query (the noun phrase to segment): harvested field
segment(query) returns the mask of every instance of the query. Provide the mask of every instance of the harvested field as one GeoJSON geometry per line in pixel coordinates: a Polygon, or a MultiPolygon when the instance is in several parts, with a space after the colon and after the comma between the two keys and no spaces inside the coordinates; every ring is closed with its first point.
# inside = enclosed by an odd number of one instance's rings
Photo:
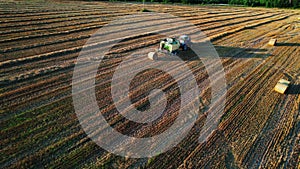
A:
{"type": "MultiPolygon", "coordinates": [[[[234,7],[146,4],[145,8],[156,13],[168,13],[189,21],[209,37],[220,57],[226,75],[227,87],[226,102],[218,127],[205,143],[198,143],[198,137],[205,120],[211,97],[211,90],[206,69],[201,60],[185,56],[181,58],[193,74],[201,91],[200,116],[186,137],[176,146],[166,152],[150,158],[126,158],[112,154],[100,147],[89,138],[82,128],[74,110],[72,95],[72,80],[74,68],[81,50],[93,33],[119,17],[139,13],[143,5],[134,3],[91,2],[77,1],[53,1],[49,2],[29,1],[0,1],[0,110],[1,118],[0,149],[1,155],[0,164],[1,168],[83,168],[300,168],[300,29],[299,10],[234,7]],[[273,88],[281,77],[292,82],[285,94],[276,93],[273,88]],[[273,46],[268,45],[269,39],[277,38],[277,44],[273,46]]],[[[162,35],[146,32],[122,40],[110,50],[100,64],[95,81],[97,103],[101,112],[109,124],[120,132],[133,137],[149,137],[160,134],[172,125],[177,118],[181,100],[178,84],[167,72],[156,70],[144,71],[137,75],[130,84],[130,100],[138,110],[145,110],[151,106],[147,97],[152,89],[162,89],[167,97],[167,104],[164,115],[154,123],[146,124],[136,123],[125,118],[119,114],[110,95],[112,78],[116,69],[125,57],[133,53],[138,53],[140,48],[153,49],[158,47],[162,35]]],[[[162,20],[147,18],[137,25],[165,26],[165,30],[172,30],[175,23],[164,24],[169,18],[162,20]]],[[[129,66],[133,66],[141,62],[153,64],[147,57],[139,54],[137,60],[130,62],[129,66]]],[[[165,59],[179,73],[183,67],[174,60],[165,59]]],[[[125,34],[129,25],[124,24],[124,30],[117,31],[119,35],[125,34]]],[[[191,28],[179,28],[183,32],[192,32],[191,28]]],[[[179,76],[186,77],[185,71],[179,76]]],[[[104,39],[104,44],[112,39],[104,39]]]]}

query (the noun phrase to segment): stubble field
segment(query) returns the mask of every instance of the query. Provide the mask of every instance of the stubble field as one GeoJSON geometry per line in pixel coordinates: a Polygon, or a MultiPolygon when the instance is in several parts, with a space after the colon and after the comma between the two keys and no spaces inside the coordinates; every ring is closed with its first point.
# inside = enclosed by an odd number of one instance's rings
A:
{"type": "MultiPolygon", "coordinates": [[[[300,106],[300,17],[299,10],[207,6],[187,6],[155,4],[146,4],[146,8],[154,12],[171,14],[189,21],[206,34],[214,45],[221,59],[226,75],[227,86],[226,105],[217,131],[212,134],[206,143],[198,143],[199,133],[206,117],[200,115],[189,134],[176,147],[155,157],[139,159],[120,157],[106,151],[98,146],[85,134],[76,116],[72,99],[72,77],[77,58],[83,46],[95,31],[121,16],[140,13],[141,4],[129,3],[122,3],[70,1],[71,2],[0,1],[0,71],[1,155],[0,164],[1,168],[61,168],[65,166],[69,168],[234,168],[299,168],[300,140],[299,110],[300,106]],[[292,83],[285,95],[274,92],[273,88],[280,78],[290,79],[292,83]],[[271,38],[276,38],[279,43],[275,46],[266,45],[271,38]]],[[[152,124],[140,124],[124,119],[117,111],[110,96],[110,84],[114,71],[123,58],[141,48],[157,48],[162,35],[146,33],[125,39],[111,49],[99,67],[96,79],[96,97],[101,112],[116,130],[135,137],[147,137],[161,133],[173,123],[177,116],[180,103],[180,94],[173,78],[165,72],[154,70],[142,72],[131,82],[131,100],[139,110],[147,109],[148,104],[147,95],[153,88],[160,88],[168,94],[168,104],[163,117],[152,124]]],[[[183,55],[183,60],[193,73],[201,91],[201,113],[205,113],[210,103],[210,90],[207,72],[201,60],[183,55]]],[[[149,19],[146,24],[164,24],[164,20],[157,21],[149,19]]],[[[175,60],[166,60],[173,63],[174,69],[180,70],[175,60]]],[[[141,60],[145,62],[153,63],[145,56],[141,60]]],[[[166,25],[165,29],[173,29],[166,25]]]]}

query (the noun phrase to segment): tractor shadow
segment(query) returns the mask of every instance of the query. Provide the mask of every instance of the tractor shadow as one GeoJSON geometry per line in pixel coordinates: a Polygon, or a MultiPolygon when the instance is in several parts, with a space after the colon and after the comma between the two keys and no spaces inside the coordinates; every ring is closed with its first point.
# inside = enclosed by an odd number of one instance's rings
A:
{"type": "Polygon", "coordinates": [[[288,90],[287,88],[286,94],[294,94],[295,95],[300,94],[300,84],[290,84],[288,90]]]}
{"type": "Polygon", "coordinates": [[[189,48],[187,49],[189,50],[185,51],[179,50],[176,55],[170,54],[164,54],[159,56],[159,60],[164,61],[181,61],[179,60],[187,61],[191,61],[200,60],[196,53],[189,48]]]}
{"type": "MultiPolygon", "coordinates": [[[[268,53],[266,49],[248,48],[233,47],[227,46],[214,46],[220,58],[234,58],[238,59],[239,58],[243,59],[252,58],[266,58],[272,55],[268,53]]],[[[159,60],[166,61],[176,61],[180,60],[187,61],[191,61],[200,60],[200,58],[209,58],[205,56],[201,56],[198,57],[196,53],[190,48],[186,51],[184,51],[180,50],[177,54],[178,57],[170,55],[166,55],[159,58],[159,60]]],[[[202,53],[210,53],[215,54],[214,49],[209,49],[201,46],[201,44],[194,44],[194,46],[198,46],[198,45],[202,48],[199,51],[200,55],[202,54],[201,51],[206,51],[202,53]]]]}

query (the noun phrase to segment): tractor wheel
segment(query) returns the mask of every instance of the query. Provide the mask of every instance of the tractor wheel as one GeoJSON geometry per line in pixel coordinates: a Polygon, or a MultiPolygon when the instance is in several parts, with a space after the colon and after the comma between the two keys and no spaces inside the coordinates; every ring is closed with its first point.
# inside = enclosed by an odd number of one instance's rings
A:
{"type": "Polygon", "coordinates": [[[186,44],[183,45],[183,49],[185,52],[188,48],[186,44]]]}
{"type": "Polygon", "coordinates": [[[177,49],[176,51],[172,51],[171,54],[176,55],[177,55],[178,51],[177,53],[177,49]]]}
{"type": "Polygon", "coordinates": [[[161,50],[163,50],[165,46],[166,45],[162,44],[161,50]]]}

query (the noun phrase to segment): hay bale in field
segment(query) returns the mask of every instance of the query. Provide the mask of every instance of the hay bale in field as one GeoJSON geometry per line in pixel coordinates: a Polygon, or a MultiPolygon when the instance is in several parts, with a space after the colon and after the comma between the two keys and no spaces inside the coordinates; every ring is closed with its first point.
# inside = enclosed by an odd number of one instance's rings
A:
{"type": "Polygon", "coordinates": [[[149,52],[148,54],[148,58],[152,60],[157,60],[158,58],[158,56],[156,52],[149,52]]]}
{"type": "Polygon", "coordinates": [[[268,43],[269,45],[274,46],[276,45],[277,39],[270,39],[270,41],[268,43]]]}
{"type": "Polygon", "coordinates": [[[275,87],[274,88],[275,91],[279,93],[284,94],[288,87],[290,83],[290,81],[284,79],[280,79],[277,83],[275,87]]]}

